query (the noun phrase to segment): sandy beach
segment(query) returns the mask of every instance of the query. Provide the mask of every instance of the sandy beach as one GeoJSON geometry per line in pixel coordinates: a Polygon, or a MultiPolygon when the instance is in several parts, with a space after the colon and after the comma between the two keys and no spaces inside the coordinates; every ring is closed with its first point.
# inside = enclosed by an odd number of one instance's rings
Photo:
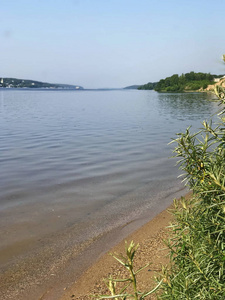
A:
{"type": "MultiPolygon", "coordinates": [[[[114,278],[122,278],[126,273],[110,254],[111,253],[124,253],[125,245],[125,241],[129,242],[133,240],[136,244],[139,243],[139,248],[137,253],[135,265],[137,269],[149,263],[151,264],[138,275],[138,289],[142,291],[149,290],[156,286],[156,282],[154,278],[157,277],[161,270],[162,265],[166,266],[169,262],[168,255],[168,250],[166,249],[164,241],[169,237],[170,230],[168,227],[173,220],[173,216],[170,211],[173,207],[173,204],[163,211],[150,221],[134,232],[97,260],[73,285],[68,291],[65,287],[65,292],[63,296],[60,300],[78,299],[83,300],[93,299],[92,295],[110,294],[105,285],[104,280],[110,276],[114,278]]],[[[190,198],[192,193],[188,193],[185,197],[190,198]]],[[[148,298],[151,299],[156,299],[154,295],[148,298]]]]}

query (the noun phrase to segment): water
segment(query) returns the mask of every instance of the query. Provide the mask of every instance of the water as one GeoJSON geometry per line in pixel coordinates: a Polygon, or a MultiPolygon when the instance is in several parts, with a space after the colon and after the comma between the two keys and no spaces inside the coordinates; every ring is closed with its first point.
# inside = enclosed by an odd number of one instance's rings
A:
{"type": "MultiPolygon", "coordinates": [[[[121,238],[149,219],[169,205],[174,196],[184,193],[184,187],[177,178],[179,171],[174,167],[175,161],[170,159],[172,146],[168,146],[168,142],[175,137],[175,133],[183,131],[191,124],[196,131],[201,125],[201,121],[208,118],[218,110],[217,103],[209,101],[212,97],[201,93],[181,94],[159,94],[153,91],[120,90],[104,91],[64,91],[0,90],[0,164],[1,168],[0,179],[0,228],[1,236],[0,257],[7,284],[13,286],[8,279],[13,264],[17,263],[18,270],[28,264],[30,257],[46,256],[48,267],[57,263],[60,267],[59,253],[65,253],[76,266],[76,260],[69,256],[68,248],[75,247],[80,254],[95,240],[133,222],[134,226],[120,233],[121,238]],[[50,250],[54,262],[45,254],[50,250]]],[[[34,275],[40,280],[49,271],[36,261],[41,272],[34,275]]],[[[21,295],[12,288],[10,296],[5,292],[5,299],[21,295]]],[[[25,299],[23,294],[21,299],[25,299]]]]}

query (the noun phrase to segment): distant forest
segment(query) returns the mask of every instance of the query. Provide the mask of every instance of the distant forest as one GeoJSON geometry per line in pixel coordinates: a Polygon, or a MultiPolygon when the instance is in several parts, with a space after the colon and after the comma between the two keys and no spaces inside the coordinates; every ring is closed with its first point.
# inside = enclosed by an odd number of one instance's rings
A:
{"type": "Polygon", "coordinates": [[[140,90],[151,90],[155,89],[156,85],[157,87],[158,82],[149,82],[149,83],[142,85],[137,88],[140,90]]]}
{"type": "Polygon", "coordinates": [[[21,79],[13,78],[6,78],[0,77],[0,89],[1,87],[4,88],[45,88],[64,89],[83,89],[83,87],[74,85],[62,84],[55,84],[43,82],[38,81],[21,79]]]}
{"type": "Polygon", "coordinates": [[[192,71],[192,72],[184,74],[183,73],[180,77],[177,73],[171,76],[164,79],[161,79],[159,82],[155,83],[149,83],[141,86],[140,85],[138,89],[143,90],[153,90],[160,92],[177,92],[190,91],[194,91],[207,88],[208,85],[213,84],[214,84],[214,79],[222,77],[224,75],[213,75],[209,73],[204,73],[200,72],[196,73],[192,71]]]}

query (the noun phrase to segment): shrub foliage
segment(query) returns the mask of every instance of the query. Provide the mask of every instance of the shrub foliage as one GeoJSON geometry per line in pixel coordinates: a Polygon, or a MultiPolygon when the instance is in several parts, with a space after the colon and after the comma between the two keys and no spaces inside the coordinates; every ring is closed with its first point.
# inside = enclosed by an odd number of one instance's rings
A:
{"type": "MultiPolygon", "coordinates": [[[[219,124],[214,124],[210,122],[203,121],[203,127],[198,133],[192,134],[189,127],[185,133],[179,133],[174,141],[177,145],[174,151],[176,157],[180,158],[178,163],[180,167],[184,172],[184,177],[193,192],[193,198],[187,202],[184,197],[179,204],[176,200],[174,213],[176,221],[172,226],[174,234],[168,244],[171,251],[171,266],[169,270],[164,270],[164,280],[162,286],[162,291],[161,299],[208,299],[225,299],[225,121],[224,114],[225,110],[222,110],[219,115],[219,124]]],[[[221,87],[217,87],[215,91],[220,100],[221,104],[225,104],[225,90],[221,87]]]]}
{"type": "Polygon", "coordinates": [[[148,264],[142,267],[135,271],[134,264],[134,258],[139,245],[134,245],[136,244],[132,241],[128,246],[125,242],[125,255],[110,254],[129,272],[126,278],[119,279],[110,277],[105,282],[111,294],[112,295],[101,295],[97,296],[97,299],[111,299],[120,300],[118,299],[125,300],[131,299],[138,300],[143,300],[147,297],[155,292],[159,287],[163,279],[151,290],[142,292],[138,290],[137,283],[137,275],[145,268],[150,264],[148,264]]]}

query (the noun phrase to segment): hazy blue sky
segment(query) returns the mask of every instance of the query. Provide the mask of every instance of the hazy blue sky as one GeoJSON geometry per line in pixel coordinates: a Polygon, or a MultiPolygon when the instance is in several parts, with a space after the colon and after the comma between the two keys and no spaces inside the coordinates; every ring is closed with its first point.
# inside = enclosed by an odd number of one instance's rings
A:
{"type": "Polygon", "coordinates": [[[221,74],[225,73],[225,68],[220,62],[220,58],[225,52],[225,1],[195,0],[96,0],[0,0],[0,76],[39,80],[55,83],[79,84],[87,88],[110,87],[122,87],[134,84],[142,84],[152,81],[153,82],[176,73],[180,74],[192,71],[200,71],[221,74]]]}

